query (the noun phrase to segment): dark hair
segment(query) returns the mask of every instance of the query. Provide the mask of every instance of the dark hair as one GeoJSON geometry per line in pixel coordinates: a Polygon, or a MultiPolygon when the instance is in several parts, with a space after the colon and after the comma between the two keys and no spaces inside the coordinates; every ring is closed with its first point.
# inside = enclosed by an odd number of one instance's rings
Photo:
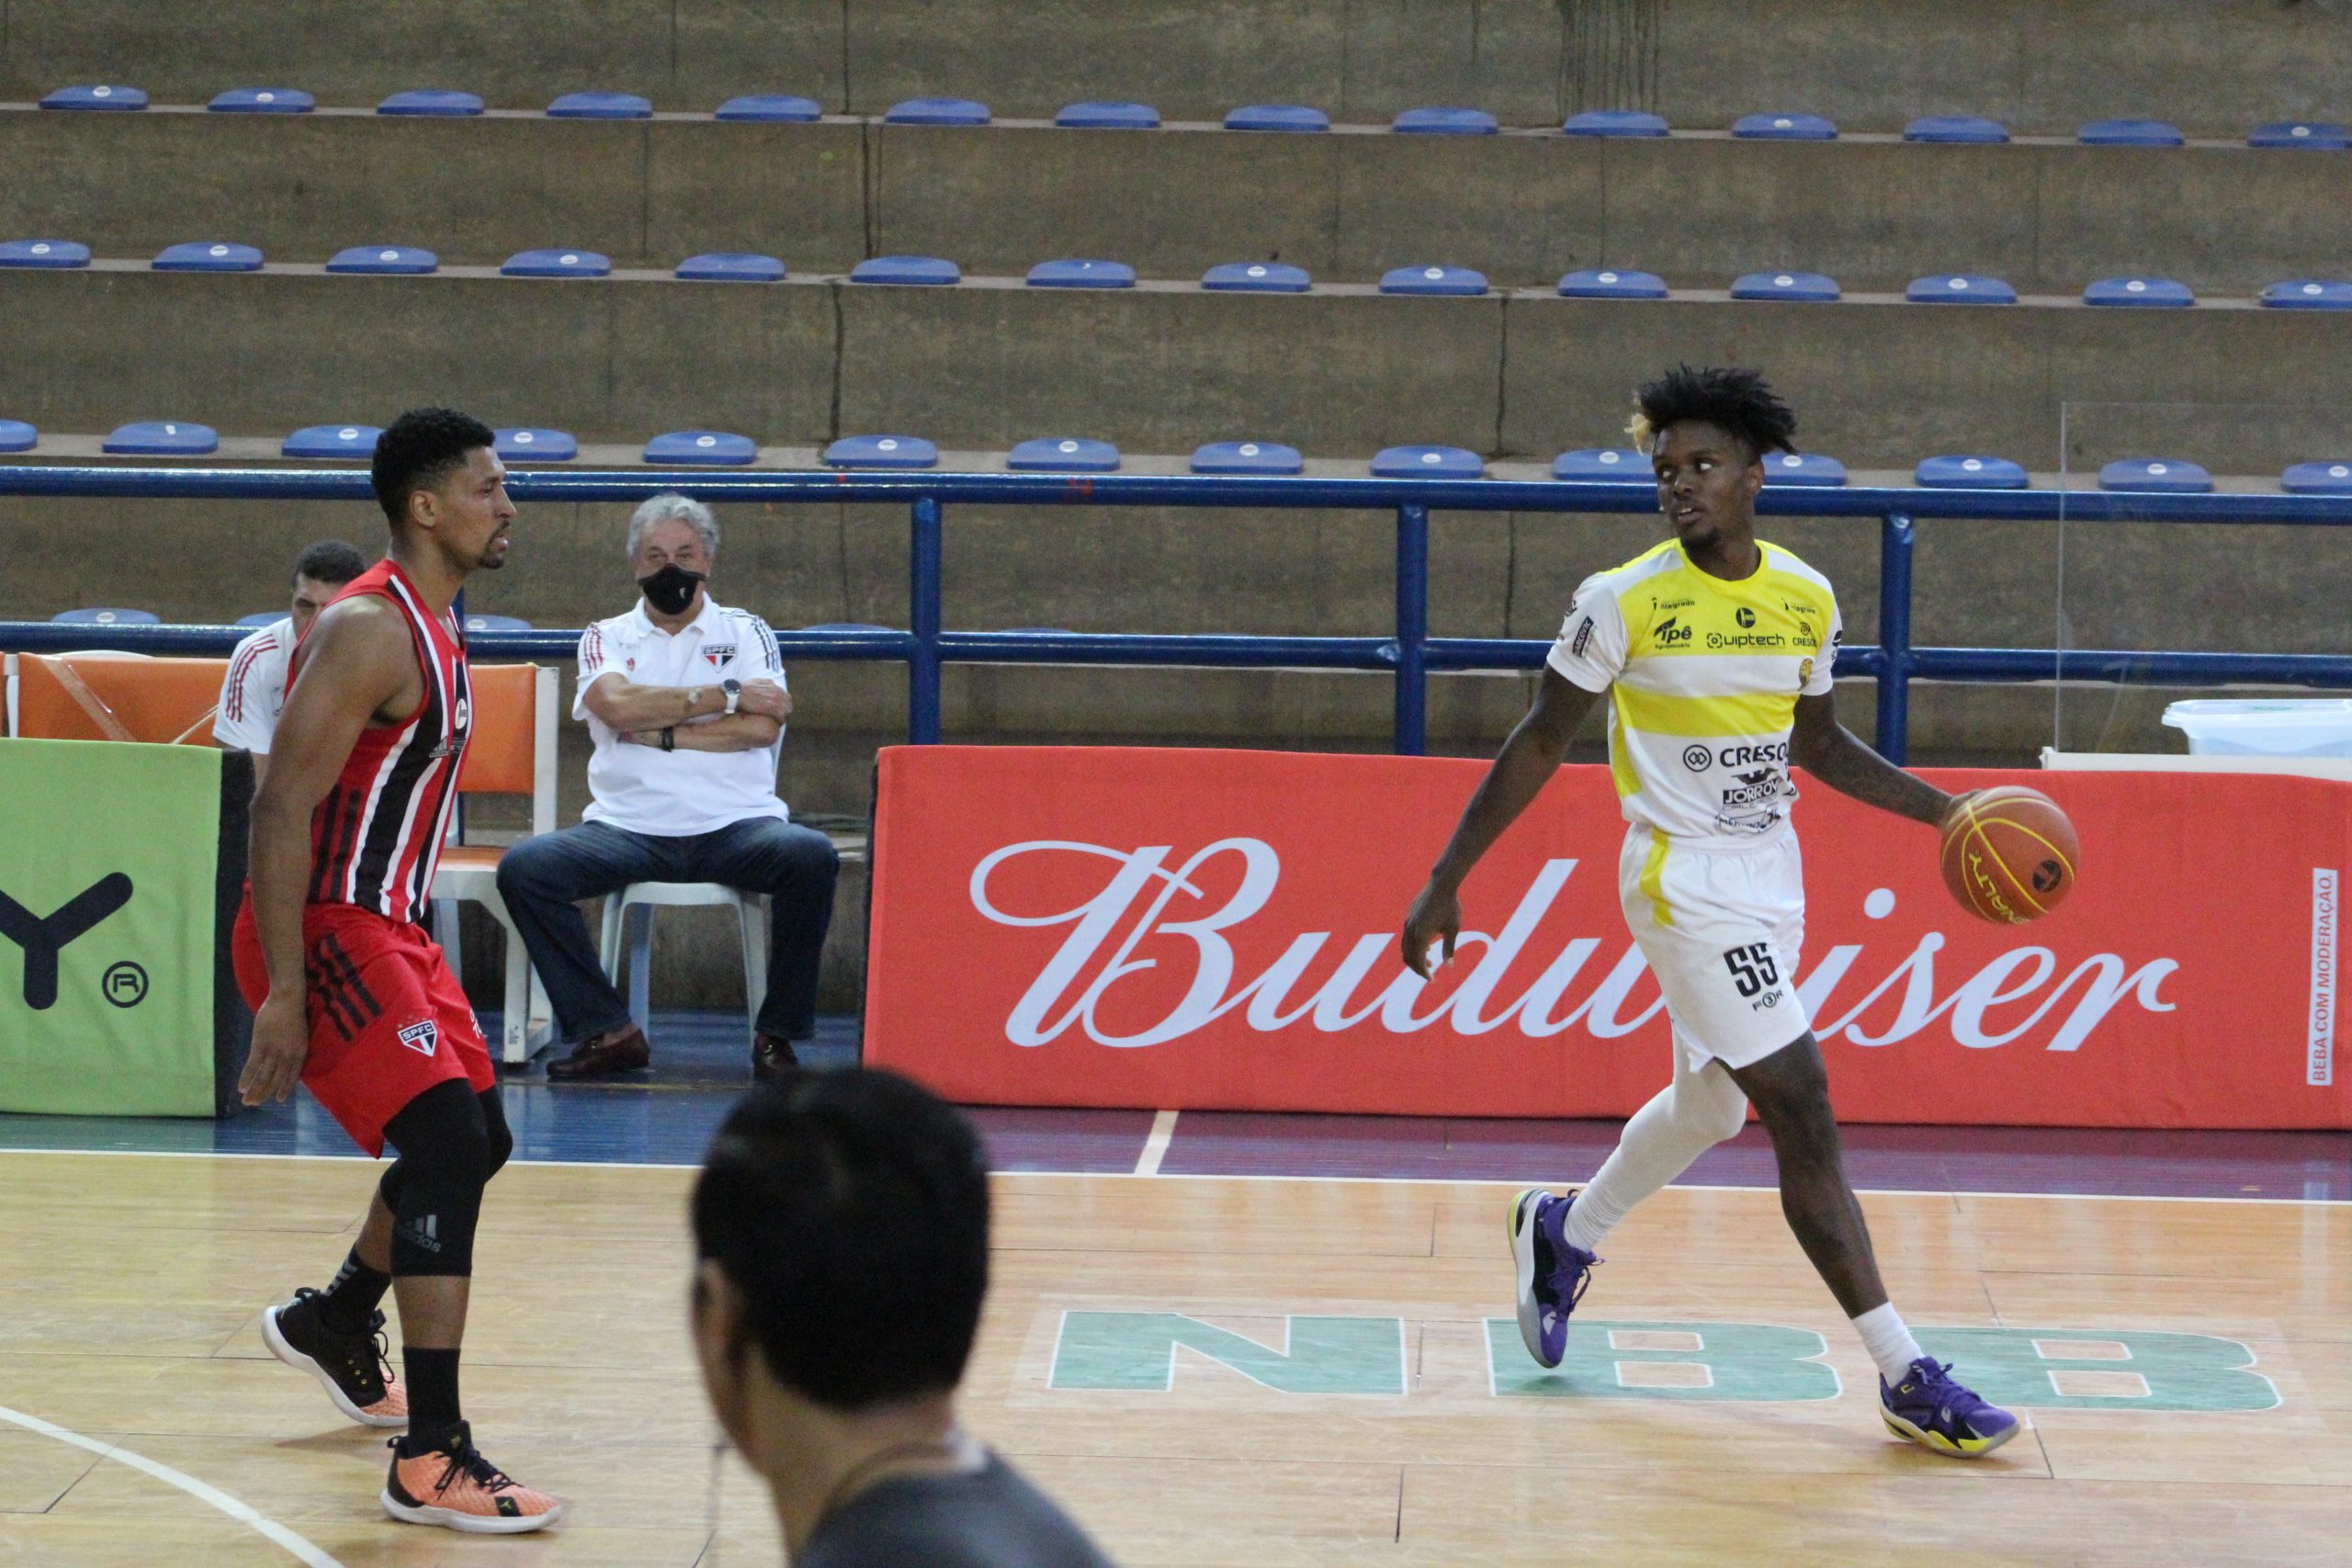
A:
{"type": "Polygon", "coordinates": [[[420,408],[402,412],[379,438],[373,455],[371,476],[374,491],[388,518],[396,526],[408,523],[408,500],[417,490],[431,488],[465,461],[467,453],[478,447],[495,447],[495,434],[487,425],[462,412],[444,408],[420,408]]]}
{"type": "Polygon", "coordinates": [[[293,576],[332,585],[347,584],[367,570],[367,562],[359,550],[348,543],[334,538],[314,541],[303,549],[293,565],[293,576]]]}
{"type": "Polygon", "coordinates": [[[1693,368],[1685,364],[1640,387],[1636,393],[1638,412],[1628,431],[1640,449],[1649,453],[1654,439],[1672,425],[1688,420],[1713,423],[1743,441],[1754,459],[1773,449],[1794,453],[1795,415],[1756,370],[1735,367],[1693,368]]]}
{"type": "Polygon", "coordinates": [[[850,1069],[810,1075],[789,1086],[761,1089],[737,1103],[715,1138],[692,1197],[692,1218],[699,1258],[716,1261],[744,1298],[749,1325],[774,1372],[787,1387],[824,1405],[845,1411],[956,1387],[968,1359],[987,1285],[989,1200],[984,1155],[975,1132],[957,1112],[922,1087],[886,1071],[850,1069]]]}

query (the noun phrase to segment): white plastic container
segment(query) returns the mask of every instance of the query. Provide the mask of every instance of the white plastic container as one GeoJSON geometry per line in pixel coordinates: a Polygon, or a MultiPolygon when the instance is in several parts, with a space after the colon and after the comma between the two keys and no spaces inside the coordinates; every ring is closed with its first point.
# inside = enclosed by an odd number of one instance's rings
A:
{"type": "Polygon", "coordinates": [[[2255,755],[2299,757],[2352,757],[2352,699],[2310,698],[2301,699],[2188,700],[2168,704],[2162,716],[2163,724],[2184,731],[2191,754],[2255,755]]]}

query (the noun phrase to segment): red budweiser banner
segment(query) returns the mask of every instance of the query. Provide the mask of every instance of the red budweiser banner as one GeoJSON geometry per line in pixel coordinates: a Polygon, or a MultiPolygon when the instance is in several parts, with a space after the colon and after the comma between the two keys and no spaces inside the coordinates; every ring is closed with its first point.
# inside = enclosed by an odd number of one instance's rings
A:
{"type": "MultiPolygon", "coordinates": [[[[1623,923],[1616,884],[1623,824],[1605,767],[1565,768],[1464,888],[1464,931],[1455,958],[1424,986],[1397,959],[1399,922],[1485,767],[1470,761],[1180,750],[889,748],[880,757],[865,1029],[868,1061],[908,1072],[962,1102],[1551,1117],[1627,1115],[1666,1082],[1671,1047],[1661,996],[1623,923]]],[[[1992,926],[1963,912],[1939,882],[1933,830],[1856,805],[1798,775],[1809,915],[1798,988],[1826,1050],[1840,1115],[1853,1121],[2163,1127],[2352,1128],[2352,1096],[2334,1063],[2337,887],[2352,842],[2352,785],[2290,777],[2165,773],[2019,774],[1950,770],[1928,773],[1947,789],[2027,781],[2061,801],[2082,837],[2081,883],[2060,911],[2030,926],[1992,926]]]]}

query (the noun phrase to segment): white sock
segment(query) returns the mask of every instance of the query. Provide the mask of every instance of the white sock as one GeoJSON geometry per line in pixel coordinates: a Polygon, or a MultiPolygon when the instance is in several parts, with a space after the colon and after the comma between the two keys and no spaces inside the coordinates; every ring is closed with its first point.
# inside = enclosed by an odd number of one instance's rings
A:
{"type": "Polygon", "coordinates": [[[1851,1321],[1889,1386],[1899,1386],[1909,1374],[1911,1363],[1925,1354],[1890,1302],[1854,1317],[1851,1321]]]}
{"type": "Polygon", "coordinates": [[[1719,1068],[1697,1074],[1689,1070],[1679,1039],[1676,1040],[1676,1078],[1628,1120],[1617,1146],[1590,1182],[1579,1193],[1562,1228],[1568,1244],[1587,1251],[1596,1251],[1600,1241],[1633,1207],[1682,1173],[1702,1152],[1739,1132],[1747,1102],[1727,1073],[1719,1068]]]}

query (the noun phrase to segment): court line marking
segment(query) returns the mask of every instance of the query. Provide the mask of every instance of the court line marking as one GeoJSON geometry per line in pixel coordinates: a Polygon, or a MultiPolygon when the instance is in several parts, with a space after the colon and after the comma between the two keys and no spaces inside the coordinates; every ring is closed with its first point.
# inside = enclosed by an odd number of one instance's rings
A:
{"type": "Polygon", "coordinates": [[[276,1543],[310,1568],[345,1568],[339,1561],[296,1532],[262,1515],[240,1500],[203,1482],[126,1449],[98,1441],[32,1416],[0,1405],[0,1419],[126,1465],[190,1495],[276,1543]]]}
{"type": "Polygon", "coordinates": [[[1131,1174],[1137,1177],[1155,1177],[1159,1175],[1180,1113],[1174,1110],[1162,1110],[1156,1112],[1148,1134],[1131,1174]]]}
{"type": "MultiPolygon", "coordinates": [[[[2225,1203],[2324,1208],[2352,1207],[2352,1198],[2285,1198],[2207,1195],[2010,1191],[1922,1188],[1864,1188],[1854,1189],[1858,1195],[2187,1203],[2225,1203]]],[[[1557,1175],[1512,1179],[1431,1176],[1396,1177],[1331,1176],[1246,1172],[1161,1172],[1153,1180],[1313,1182],[1376,1185],[1478,1187],[1518,1190],[1531,1185],[1568,1185],[1557,1175]]],[[[362,1154],[328,1154],[255,1151],[30,1148],[0,1146],[0,1156],[64,1156],[96,1157],[281,1160],[375,1165],[362,1154]]],[[[554,1159],[514,1156],[508,1167],[526,1168],[697,1171],[700,1165],[682,1162],[554,1159]]],[[[1136,1179],[1133,1171],[1057,1170],[1005,1168],[992,1172],[1001,1175],[1095,1178],[1113,1180],[1136,1179]]],[[[1772,1192],[1771,1184],[1670,1183],[1678,1190],[1717,1192],[1772,1192]]]]}

